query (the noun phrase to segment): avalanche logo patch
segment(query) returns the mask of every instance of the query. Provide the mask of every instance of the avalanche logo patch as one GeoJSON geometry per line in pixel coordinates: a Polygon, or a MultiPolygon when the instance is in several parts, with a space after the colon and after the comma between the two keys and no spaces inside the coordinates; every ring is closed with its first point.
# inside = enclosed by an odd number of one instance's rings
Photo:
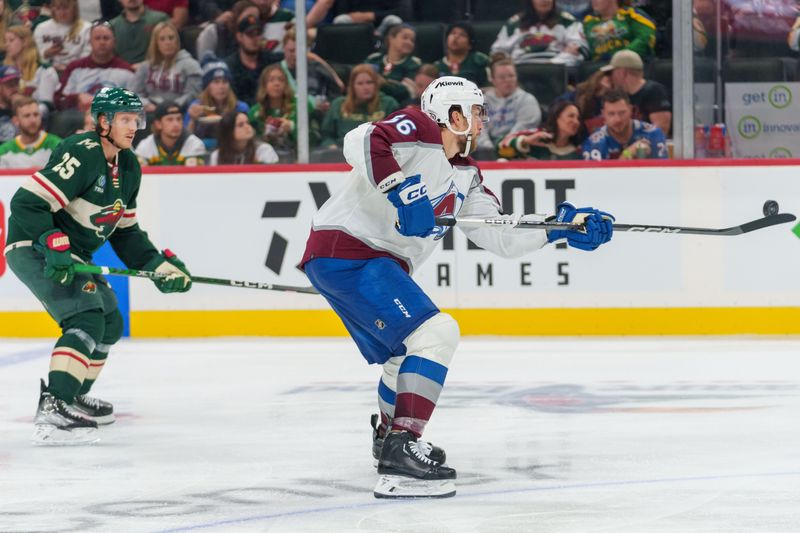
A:
{"type": "MultiPolygon", "coordinates": [[[[435,216],[440,217],[455,217],[462,207],[465,197],[456,187],[455,182],[451,181],[449,189],[443,194],[437,197],[431,199],[435,216]]],[[[442,239],[450,228],[446,226],[437,226],[432,230],[436,240],[442,239]]]]}
{"type": "Polygon", "coordinates": [[[87,281],[83,286],[81,290],[85,293],[90,294],[95,294],[97,290],[97,287],[95,283],[91,281],[87,281]]]}
{"type": "Polygon", "coordinates": [[[124,213],[124,208],[119,198],[113,205],[104,207],[98,212],[90,216],[91,223],[97,228],[95,232],[99,238],[105,239],[113,232],[124,213]]]}

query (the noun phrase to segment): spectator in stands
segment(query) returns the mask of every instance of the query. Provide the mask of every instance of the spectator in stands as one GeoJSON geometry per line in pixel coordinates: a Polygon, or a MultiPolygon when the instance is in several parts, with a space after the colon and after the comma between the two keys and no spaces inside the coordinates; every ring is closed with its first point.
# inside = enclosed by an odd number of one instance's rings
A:
{"type": "Polygon", "coordinates": [[[561,9],[571,14],[576,20],[581,21],[589,11],[591,6],[591,0],[558,0],[559,6],[561,9]]]}
{"type": "Polygon", "coordinates": [[[251,16],[260,17],[260,12],[257,6],[249,0],[237,0],[230,11],[226,11],[219,15],[213,23],[207,24],[197,37],[196,44],[196,51],[197,57],[202,59],[210,52],[219,57],[227,57],[238,50],[238,45],[235,37],[239,23],[246,17],[251,16]]]}
{"type": "Polygon", "coordinates": [[[117,39],[116,53],[124,60],[131,64],[136,64],[144,60],[148,48],[153,27],[158,23],[170,19],[164,12],[154,11],[145,6],[143,0],[119,0],[123,7],[123,12],[110,21],[117,39]]]}
{"type": "Polygon", "coordinates": [[[382,86],[381,90],[402,104],[417,98],[414,76],[422,63],[420,59],[413,55],[415,45],[416,33],[412,27],[406,24],[399,24],[392,27],[386,32],[385,43],[385,53],[378,52],[371,54],[366,58],[365,63],[373,65],[376,70],[388,81],[382,86]]]}
{"type": "Polygon", "coordinates": [[[222,118],[219,129],[218,142],[218,148],[211,153],[210,164],[215,165],[270,164],[278,162],[278,156],[272,146],[257,139],[254,130],[245,113],[233,111],[225,113],[222,118]]]}
{"type": "Polygon", "coordinates": [[[153,133],[144,139],[137,145],[135,152],[142,166],[194,166],[203,164],[206,152],[205,146],[202,140],[196,136],[184,130],[183,115],[180,106],[174,102],[166,101],[161,103],[156,107],[152,127],[153,133]]]}
{"type": "Polygon", "coordinates": [[[612,87],[612,85],[609,73],[598,70],[594,73],[585,81],[578,84],[574,93],[574,98],[572,99],[576,104],[579,110],[583,125],[587,133],[592,133],[603,125],[602,110],[603,103],[602,98],[612,87]]]}
{"type": "Polygon", "coordinates": [[[115,35],[112,27],[109,22],[101,21],[93,23],[90,32],[90,55],[86,57],[73,61],[68,65],[61,77],[61,84],[55,94],[55,104],[57,109],[77,109],[82,112],[89,108],[94,95],[99,89],[105,86],[128,87],[132,81],[133,75],[133,69],[131,65],[119,57],[115,55],[115,35]]]}
{"type": "Polygon", "coordinates": [[[202,80],[202,73],[200,65],[186,50],[181,49],[178,31],[169,20],[157,24],[153,30],[150,43],[145,61],[139,65],[130,88],[134,92],[141,97],[147,112],[154,112],[157,105],[163,102],[170,102],[185,109],[201,90],[202,80]]]}
{"type": "Polygon", "coordinates": [[[12,107],[13,113],[13,122],[19,133],[15,138],[11,139],[0,145],[0,168],[41,168],[45,166],[53,151],[62,140],[57,136],[42,130],[42,117],[38,102],[31,97],[21,96],[15,99],[12,107]]]}
{"type": "MultiPolygon", "coordinates": [[[[417,72],[414,79],[417,93],[421,95],[428,86],[431,83],[440,76],[440,72],[435,64],[423,64],[417,72]]],[[[419,102],[414,102],[412,105],[419,108],[419,102]]]]}
{"type": "Polygon", "coordinates": [[[503,53],[510,56],[516,64],[527,63],[558,63],[572,66],[580,62],[588,51],[588,45],[583,33],[582,24],[569,13],[561,11],[555,0],[527,0],[523,11],[511,17],[501,29],[491,49],[492,54],[503,53]]]}
{"type": "Polygon", "coordinates": [[[189,16],[189,0],[144,0],[145,6],[154,11],[165,13],[169,18],[175,28],[179,30],[186,26],[189,16]]]}
{"type": "Polygon", "coordinates": [[[3,64],[16,66],[21,75],[20,88],[22,94],[33,97],[42,105],[41,113],[46,113],[54,104],[54,94],[59,84],[58,75],[54,68],[40,63],[38,54],[31,30],[23,26],[10,26],[5,33],[6,56],[3,64]]]}
{"type": "MultiPolygon", "coordinates": [[[[434,64],[441,76],[458,76],[468,79],[480,87],[484,87],[488,85],[489,56],[475,49],[476,42],[475,33],[472,25],[466,22],[455,22],[448,27],[446,33],[446,55],[434,64]]],[[[421,95],[421,91],[416,94],[421,95]]]]}
{"type": "Polygon", "coordinates": [[[792,27],[787,38],[789,46],[792,50],[796,52],[800,51],[800,17],[798,17],[792,27]]]}
{"type": "MultiPolygon", "coordinates": [[[[0,0],[0,31],[4,36],[6,28],[11,25],[12,12],[5,0],[0,0]]],[[[0,39],[0,60],[4,59],[5,51],[5,45],[4,40],[0,39]]]]}
{"type": "MultiPolygon", "coordinates": [[[[265,69],[260,76],[257,97],[257,102],[249,111],[248,116],[259,138],[269,142],[277,151],[291,152],[297,144],[297,111],[295,94],[281,65],[273,64],[265,69]]],[[[309,124],[309,144],[314,147],[320,141],[319,127],[317,121],[312,119],[309,124]]],[[[314,108],[312,102],[307,102],[309,117],[313,117],[314,108]]]]}
{"type": "Polygon", "coordinates": [[[338,98],[332,103],[331,108],[326,115],[322,127],[323,146],[334,148],[341,148],[344,137],[348,132],[364,122],[372,122],[380,120],[400,107],[395,99],[382,93],[380,89],[381,78],[371,65],[364,64],[355,66],[351,72],[346,95],[338,98]]]}
{"type": "Polygon", "coordinates": [[[581,159],[580,148],[583,142],[582,130],[579,110],[574,103],[566,101],[559,101],[549,110],[546,125],[534,131],[527,131],[509,134],[500,144],[499,155],[503,157],[509,158],[522,156],[542,160],[576,160],[581,159]]]}
{"type": "Polygon", "coordinates": [[[613,87],[624,90],[628,95],[633,106],[633,118],[649,122],[660,128],[668,138],[671,128],[672,112],[667,89],[657,81],[644,79],[644,66],[640,56],[629,50],[623,50],[615,53],[609,64],[601,68],[601,71],[610,72],[610,77],[613,87]]]}
{"type": "Polygon", "coordinates": [[[18,69],[12,65],[2,65],[0,68],[0,143],[13,139],[16,134],[16,127],[13,121],[13,100],[18,96],[21,76],[18,69]]]}
{"type": "Polygon", "coordinates": [[[258,78],[265,67],[280,60],[280,56],[271,52],[262,50],[261,45],[261,24],[258,18],[249,15],[240,21],[236,35],[236,39],[239,46],[237,52],[224,59],[232,74],[232,83],[234,91],[239,98],[250,105],[254,103],[258,86],[258,78]]]}
{"type": "Polygon", "coordinates": [[[656,26],[646,13],[636,8],[630,7],[620,7],[619,0],[592,0],[592,12],[584,18],[583,25],[584,33],[588,42],[590,60],[608,60],[616,52],[623,49],[632,50],[645,59],[653,55],[656,42],[656,26]]]}
{"type": "Polygon", "coordinates": [[[262,27],[262,38],[260,42],[262,51],[274,53],[282,52],[282,45],[283,37],[289,24],[293,22],[295,17],[294,12],[281,8],[279,4],[279,0],[254,0],[260,11],[260,20],[262,27]]]}
{"type": "Polygon", "coordinates": [[[490,72],[491,76],[492,87],[484,91],[485,102],[489,115],[489,121],[484,128],[484,132],[478,138],[478,147],[482,152],[481,157],[487,157],[496,153],[498,143],[510,133],[533,130],[539,126],[542,116],[539,104],[536,98],[519,87],[515,65],[510,58],[502,56],[498,59],[493,61],[490,72]]]}
{"type": "Polygon", "coordinates": [[[216,146],[217,133],[220,121],[224,114],[233,111],[247,113],[249,109],[247,104],[239,100],[231,87],[231,72],[227,64],[212,56],[208,56],[202,65],[203,73],[202,81],[203,89],[196,99],[191,102],[184,120],[187,131],[194,133],[203,140],[209,150],[216,146]]]}
{"type": "Polygon", "coordinates": [[[404,21],[413,19],[413,8],[411,0],[337,0],[334,4],[335,17],[332,21],[336,24],[363,23],[373,24],[376,28],[376,35],[383,36],[388,28],[404,21]]]}
{"type": "Polygon", "coordinates": [[[603,114],[605,125],[589,136],[584,143],[582,150],[583,157],[587,160],[630,159],[668,159],[668,151],[664,134],[659,128],[649,123],[633,119],[633,110],[628,95],[621,89],[612,89],[603,98],[603,114]]]}
{"type": "Polygon", "coordinates": [[[51,5],[52,18],[37,25],[34,31],[34,40],[40,56],[43,60],[49,62],[59,73],[64,71],[69,62],[85,56],[90,52],[89,41],[90,23],[81,19],[77,0],[52,0],[51,5]]]}
{"type": "MultiPolygon", "coordinates": [[[[330,103],[344,92],[345,85],[330,65],[323,59],[313,52],[307,52],[307,72],[308,94],[313,100],[317,118],[321,118],[330,107],[330,103]]],[[[296,28],[293,26],[287,30],[283,40],[284,58],[280,64],[287,77],[291,89],[296,92],[296,28]]],[[[311,40],[309,31],[308,48],[311,48],[311,40]]]]}

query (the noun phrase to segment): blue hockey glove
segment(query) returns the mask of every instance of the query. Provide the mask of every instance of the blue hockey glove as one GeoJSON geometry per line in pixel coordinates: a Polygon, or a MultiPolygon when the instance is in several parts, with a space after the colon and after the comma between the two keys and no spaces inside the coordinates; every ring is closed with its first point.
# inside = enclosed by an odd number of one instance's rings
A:
{"type": "Polygon", "coordinates": [[[71,257],[71,250],[69,237],[58,229],[54,229],[42,234],[38,239],[36,248],[44,255],[45,261],[44,273],[46,277],[54,281],[63,285],[67,285],[72,282],[75,272],[74,267],[74,263],[71,257]]]}
{"type": "Polygon", "coordinates": [[[589,207],[585,208],[576,208],[567,201],[558,205],[555,221],[577,223],[585,225],[583,230],[548,230],[548,241],[551,242],[566,239],[569,246],[588,251],[596,250],[600,245],[611,240],[613,232],[613,223],[615,219],[611,214],[589,207]]]}
{"type": "Polygon", "coordinates": [[[427,237],[432,233],[435,225],[435,218],[433,208],[427,195],[427,190],[425,184],[421,182],[421,175],[415,175],[406,178],[402,183],[388,192],[387,196],[390,202],[397,208],[398,218],[396,225],[397,229],[402,235],[412,237],[427,237]]]}

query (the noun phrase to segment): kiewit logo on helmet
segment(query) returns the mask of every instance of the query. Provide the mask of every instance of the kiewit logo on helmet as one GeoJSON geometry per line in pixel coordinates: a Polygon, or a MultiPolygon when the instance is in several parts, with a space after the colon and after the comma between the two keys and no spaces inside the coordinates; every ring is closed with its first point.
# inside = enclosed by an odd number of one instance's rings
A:
{"type": "Polygon", "coordinates": [[[440,81],[442,82],[438,82],[435,88],[437,88],[449,86],[462,86],[465,84],[461,81],[440,81]]]}

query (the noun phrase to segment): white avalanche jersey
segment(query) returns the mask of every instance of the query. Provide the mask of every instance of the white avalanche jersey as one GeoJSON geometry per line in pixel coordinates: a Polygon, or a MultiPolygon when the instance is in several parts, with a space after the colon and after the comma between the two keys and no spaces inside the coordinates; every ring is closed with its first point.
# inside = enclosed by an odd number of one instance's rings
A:
{"type": "MultiPolygon", "coordinates": [[[[472,216],[501,217],[501,205],[492,192],[483,185],[483,179],[475,159],[457,156],[448,161],[443,149],[439,127],[418,108],[404,108],[377,122],[363,124],[347,134],[344,140],[344,156],[353,169],[346,184],[327,201],[313,218],[311,232],[301,266],[317,257],[360,259],[386,257],[395,258],[410,274],[427,259],[449,228],[438,226],[432,235],[425,238],[403,236],[394,228],[398,212],[384,194],[409,176],[421,175],[436,216],[472,216]]],[[[504,257],[517,257],[541,247],[547,242],[545,231],[490,227],[460,229],[477,245],[504,257]]],[[[525,217],[531,220],[542,220],[543,217],[525,217]]]]}

